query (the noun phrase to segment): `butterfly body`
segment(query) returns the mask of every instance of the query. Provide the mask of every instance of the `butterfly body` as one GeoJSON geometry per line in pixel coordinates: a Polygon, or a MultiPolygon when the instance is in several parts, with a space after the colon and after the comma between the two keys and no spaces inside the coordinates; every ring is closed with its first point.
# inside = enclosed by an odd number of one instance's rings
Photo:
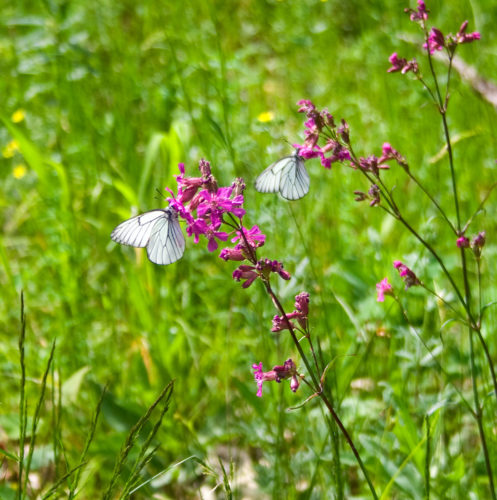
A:
{"type": "Polygon", "coordinates": [[[185,247],[185,240],[179,224],[177,212],[171,206],[164,209],[155,209],[129,219],[123,222],[116,227],[111,234],[111,239],[117,243],[140,248],[146,247],[149,260],[154,263],[161,265],[166,265],[175,262],[180,259],[183,255],[185,247]]]}
{"type": "Polygon", "coordinates": [[[303,157],[299,156],[297,149],[294,154],[280,159],[269,166],[258,176],[255,182],[255,187],[258,192],[265,193],[274,193],[279,192],[286,200],[296,200],[301,198],[307,194],[309,190],[310,180],[308,173],[305,167],[305,161],[303,157]]]}

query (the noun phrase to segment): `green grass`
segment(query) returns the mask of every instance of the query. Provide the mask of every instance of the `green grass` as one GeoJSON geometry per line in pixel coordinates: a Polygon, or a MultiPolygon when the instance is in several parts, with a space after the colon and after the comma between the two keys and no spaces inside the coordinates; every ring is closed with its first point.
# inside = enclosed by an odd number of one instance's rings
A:
{"type": "MultiPolygon", "coordinates": [[[[185,162],[189,175],[195,175],[199,158],[209,158],[222,185],[241,175],[245,180],[248,224],[258,224],[268,237],[263,255],[283,261],[293,278],[275,287],[290,311],[294,295],[304,289],[311,293],[311,326],[325,363],[335,359],[327,378],[335,389],[336,407],[354,438],[377,489],[386,498],[425,498],[426,413],[430,413],[431,498],[486,498],[488,486],[476,426],[453,386],[472,401],[467,331],[456,323],[444,324],[448,310],[415,288],[400,295],[410,318],[447,373],[442,374],[392,301],[377,305],[374,285],[387,275],[402,290],[391,261],[400,259],[414,266],[422,279],[443,294],[451,290],[432,259],[408,234],[379,210],[354,202],[353,190],[368,190],[361,177],[339,166],[328,172],[310,160],[311,195],[295,203],[256,193],[251,184],[260,171],[302,139],[302,118],[294,103],[305,97],[349,122],[355,149],[360,155],[379,154],[385,140],[402,152],[417,175],[445,207],[452,212],[447,156],[434,160],[443,146],[443,130],[425,93],[407,77],[386,73],[391,52],[423,60],[416,38],[420,33],[403,12],[405,2],[268,1],[222,2],[17,1],[4,3],[0,38],[1,148],[16,138],[19,151],[1,159],[0,209],[0,351],[2,382],[0,405],[0,451],[5,453],[1,467],[0,498],[16,498],[18,441],[25,438],[27,455],[37,402],[41,404],[31,465],[32,498],[41,498],[65,474],[74,471],[55,493],[65,499],[77,472],[81,498],[100,498],[108,488],[128,434],[172,379],[175,384],[170,406],[151,442],[146,442],[159,415],[145,425],[117,479],[115,494],[123,489],[149,450],[159,446],[141,470],[136,498],[197,498],[216,486],[219,498],[332,498],[338,492],[333,449],[323,409],[314,401],[297,411],[285,412],[308,397],[305,387],[292,395],[285,384],[264,387],[264,398],[257,398],[250,366],[262,360],[266,368],[298,356],[288,336],[270,334],[273,306],[259,285],[245,290],[230,278],[234,268],[189,239],[183,260],[168,267],[153,266],[142,252],[111,243],[111,229],[132,214],[165,205],[154,190],[173,185],[178,162],[185,162]],[[22,290],[25,304],[26,433],[20,437],[19,298],[22,290]],[[45,383],[43,377],[54,340],[54,357],[45,383]],[[257,117],[267,110],[275,114],[271,122],[260,122],[257,117]],[[10,116],[22,108],[26,119],[15,124],[10,116]],[[22,163],[28,171],[16,179],[13,169],[22,163]],[[87,449],[89,429],[96,431],[87,449]]],[[[453,135],[462,134],[454,150],[464,220],[470,216],[496,178],[497,120],[495,110],[455,74],[452,86],[449,120],[453,135]]],[[[458,54],[488,79],[495,78],[497,8],[491,0],[471,1],[429,2],[433,23],[446,33],[456,31],[464,19],[483,34],[480,42],[461,47],[458,54]]],[[[448,259],[448,267],[457,274],[458,262],[454,239],[429,204],[397,168],[386,175],[409,218],[448,259]]],[[[496,299],[495,197],[477,217],[471,234],[486,229],[488,242],[484,252],[484,304],[496,299]]],[[[368,498],[368,488],[347,445],[339,437],[345,498],[368,498]]],[[[497,438],[491,426],[497,405],[487,396],[485,409],[493,463],[497,463],[497,438]]],[[[494,360],[497,356],[493,327],[497,312],[489,307],[485,333],[494,360]]],[[[488,370],[479,350],[476,362],[485,390],[490,390],[488,370]]]]}

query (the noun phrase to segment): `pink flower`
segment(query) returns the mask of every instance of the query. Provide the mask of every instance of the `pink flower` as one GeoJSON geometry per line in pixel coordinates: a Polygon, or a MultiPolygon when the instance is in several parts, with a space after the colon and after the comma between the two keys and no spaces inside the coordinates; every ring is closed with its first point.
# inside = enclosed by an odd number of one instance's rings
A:
{"type": "Polygon", "coordinates": [[[246,242],[253,248],[257,248],[263,246],[266,238],[266,236],[262,233],[257,225],[255,225],[249,230],[243,227],[242,229],[244,237],[242,237],[242,233],[238,230],[235,237],[231,241],[233,242],[240,241],[240,246],[244,247],[246,242]]]}
{"type": "Polygon", "coordinates": [[[485,244],[486,240],[486,232],[484,231],[480,231],[477,236],[475,236],[472,242],[472,245],[475,246],[482,248],[485,244]]]}
{"type": "Polygon", "coordinates": [[[277,332],[291,328],[289,327],[295,328],[295,324],[291,320],[296,319],[301,327],[304,329],[307,327],[309,304],[309,294],[306,292],[302,292],[295,297],[295,309],[293,312],[286,314],[286,320],[284,316],[274,315],[272,322],[272,332],[277,332]]]}
{"type": "Polygon", "coordinates": [[[465,43],[469,43],[476,40],[480,40],[481,36],[479,32],[467,33],[465,33],[466,30],[468,25],[468,21],[464,21],[455,37],[455,42],[459,44],[465,43]]]}
{"type": "Polygon", "coordinates": [[[406,290],[412,286],[421,285],[420,281],[412,270],[411,270],[405,265],[400,261],[394,261],[393,265],[399,272],[400,277],[402,277],[406,286],[406,290]]]}
{"type": "Polygon", "coordinates": [[[240,249],[234,248],[228,248],[228,247],[221,250],[219,257],[226,261],[230,260],[235,261],[241,261],[245,260],[245,257],[240,249]]]}
{"type": "Polygon", "coordinates": [[[307,160],[310,159],[315,158],[320,156],[320,149],[318,145],[311,147],[309,147],[305,145],[293,144],[293,145],[298,151],[298,155],[302,157],[307,160]]]}
{"type": "Polygon", "coordinates": [[[283,264],[276,260],[265,259],[258,261],[256,266],[259,271],[267,276],[272,272],[279,274],[280,277],[286,280],[290,280],[291,276],[284,268],[283,264]]]}
{"type": "Polygon", "coordinates": [[[303,317],[307,317],[309,309],[309,293],[306,292],[302,292],[296,296],[295,299],[295,307],[298,312],[302,314],[303,317]]]}
{"type": "Polygon", "coordinates": [[[478,259],[480,257],[482,248],[485,244],[486,240],[486,235],[485,231],[483,231],[478,233],[478,235],[474,237],[471,243],[472,248],[475,255],[478,259]]]}
{"type": "MultiPolygon", "coordinates": [[[[382,156],[379,158],[378,163],[381,164],[385,162],[393,159],[396,160],[398,164],[404,167],[407,167],[407,163],[402,155],[392,147],[389,143],[385,142],[382,147],[382,156]]],[[[379,168],[383,168],[380,164],[379,168]]]]}
{"type": "Polygon", "coordinates": [[[236,217],[241,218],[245,214],[245,210],[241,206],[244,200],[242,195],[238,195],[231,199],[233,188],[231,187],[218,188],[215,193],[204,190],[199,193],[202,199],[202,200],[197,207],[197,215],[200,217],[205,218],[209,217],[213,226],[217,228],[222,223],[222,214],[229,212],[233,213],[236,217]]]}
{"type": "Polygon", "coordinates": [[[470,244],[468,237],[462,236],[458,238],[456,243],[458,248],[469,248],[470,244]]]}
{"type": "Polygon", "coordinates": [[[311,100],[299,100],[297,103],[298,106],[300,106],[298,110],[299,113],[305,113],[307,114],[315,110],[315,107],[311,100]]]}
{"type": "Polygon", "coordinates": [[[437,50],[440,51],[445,47],[445,40],[444,36],[441,31],[436,28],[432,28],[428,37],[427,42],[423,46],[423,48],[427,49],[431,55],[437,50]]]}
{"type": "Polygon", "coordinates": [[[424,21],[428,19],[428,14],[429,10],[427,9],[423,0],[418,0],[418,9],[416,10],[408,8],[404,9],[405,11],[406,12],[410,14],[410,20],[413,21],[424,21]]]}
{"type": "MultiPolygon", "coordinates": [[[[273,318],[271,332],[275,333],[278,332],[285,330],[290,329],[288,323],[285,318],[284,316],[275,315],[273,318]]],[[[287,315],[287,319],[290,320],[291,315],[287,315]]],[[[294,327],[293,323],[291,323],[292,327],[294,327]]]]}
{"type": "Polygon", "coordinates": [[[254,377],[258,386],[257,394],[258,398],[262,396],[262,388],[263,382],[270,381],[275,381],[279,383],[284,379],[291,379],[290,386],[291,390],[295,393],[299,386],[298,372],[297,374],[296,366],[292,360],[290,359],[285,361],[284,365],[275,365],[272,370],[264,373],[262,362],[258,364],[253,364],[252,367],[254,371],[254,377]]]}
{"type": "Polygon", "coordinates": [[[394,72],[401,71],[403,67],[407,64],[407,60],[404,58],[399,58],[396,52],[394,52],[389,58],[389,62],[390,62],[392,66],[386,71],[389,72],[394,72]]]}
{"type": "Polygon", "coordinates": [[[385,295],[391,295],[392,293],[392,286],[389,282],[388,284],[388,279],[386,276],[382,281],[376,284],[377,294],[377,301],[380,302],[384,302],[384,299],[385,295]]]}
{"type": "Polygon", "coordinates": [[[247,288],[259,277],[259,273],[257,272],[255,267],[250,265],[241,265],[234,270],[232,276],[235,281],[245,280],[243,284],[242,283],[242,288],[247,288]]]}
{"type": "Polygon", "coordinates": [[[369,205],[372,207],[375,206],[379,205],[381,202],[381,193],[379,188],[377,184],[373,184],[368,191],[368,196],[370,200],[371,200],[369,205]]]}
{"type": "Polygon", "coordinates": [[[389,61],[392,66],[386,70],[388,72],[396,72],[400,71],[403,75],[408,72],[411,71],[415,74],[418,73],[419,69],[418,65],[415,59],[408,61],[404,58],[399,58],[395,52],[390,56],[389,61]]]}

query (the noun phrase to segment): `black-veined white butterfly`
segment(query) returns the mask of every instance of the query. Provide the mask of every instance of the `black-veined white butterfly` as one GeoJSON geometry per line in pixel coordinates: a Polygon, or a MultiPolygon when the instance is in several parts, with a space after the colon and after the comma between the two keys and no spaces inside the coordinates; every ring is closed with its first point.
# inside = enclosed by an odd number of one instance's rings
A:
{"type": "Polygon", "coordinates": [[[170,264],[180,259],[183,255],[185,248],[185,240],[179,224],[177,212],[171,206],[164,209],[155,209],[129,219],[123,222],[116,227],[111,234],[111,239],[118,243],[135,247],[146,247],[149,260],[154,263],[161,265],[170,264]]]}
{"type": "Polygon", "coordinates": [[[292,155],[284,157],[267,167],[257,178],[255,182],[255,186],[256,190],[262,193],[274,193],[279,192],[286,200],[296,200],[301,198],[307,194],[309,190],[310,180],[308,173],[305,167],[305,161],[303,157],[299,156],[297,149],[292,155]]]}

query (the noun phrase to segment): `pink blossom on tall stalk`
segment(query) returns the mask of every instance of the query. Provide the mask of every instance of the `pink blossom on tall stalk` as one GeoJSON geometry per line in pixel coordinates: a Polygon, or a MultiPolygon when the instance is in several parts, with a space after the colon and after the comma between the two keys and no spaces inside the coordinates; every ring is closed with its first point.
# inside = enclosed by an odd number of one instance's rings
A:
{"type": "Polygon", "coordinates": [[[466,33],[468,25],[468,21],[464,21],[456,35],[449,34],[446,38],[438,28],[432,28],[429,34],[427,41],[422,47],[426,49],[432,54],[437,50],[441,50],[445,47],[447,47],[453,52],[458,44],[470,43],[477,40],[480,40],[481,36],[479,32],[466,33]]]}
{"type": "Polygon", "coordinates": [[[290,384],[290,388],[295,393],[299,386],[299,381],[296,366],[292,359],[289,359],[285,361],[284,365],[277,365],[273,367],[273,369],[267,372],[263,372],[263,365],[261,361],[259,364],[253,364],[252,367],[254,371],[254,377],[257,383],[258,390],[257,391],[257,396],[262,398],[262,387],[264,382],[270,381],[274,381],[278,383],[285,379],[291,379],[290,384]]]}
{"type": "Polygon", "coordinates": [[[485,231],[483,231],[478,233],[473,239],[471,243],[471,246],[474,253],[477,258],[479,258],[481,254],[481,251],[486,241],[486,235],[485,231]]]}
{"type": "Polygon", "coordinates": [[[388,282],[388,278],[386,276],[383,280],[376,284],[377,294],[377,301],[380,302],[384,302],[385,295],[391,295],[393,290],[392,285],[388,282]]]}
{"type": "Polygon", "coordinates": [[[263,277],[267,279],[271,273],[277,273],[282,278],[286,280],[290,279],[290,273],[283,269],[283,264],[275,260],[265,259],[259,259],[255,265],[249,265],[243,264],[233,271],[233,280],[238,281],[245,280],[241,287],[247,288],[259,277],[263,277]]]}
{"type": "Polygon", "coordinates": [[[239,240],[241,245],[245,246],[247,242],[252,248],[257,248],[263,245],[265,241],[266,237],[260,230],[258,226],[255,225],[249,230],[243,227],[241,231],[237,230],[235,237],[230,240],[234,243],[239,240]]]}
{"type": "Polygon", "coordinates": [[[324,131],[333,131],[336,137],[340,137],[346,145],[348,142],[348,126],[345,121],[337,128],[335,124],[333,116],[325,109],[321,111],[317,110],[314,104],[309,100],[301,100],[296,104],[300,106],[298,111],[306,114],[307,119],[304,123],[305,130],[304,131],[305,139],[303,144],[292,144],[298,150],[298,154],[305,159],[320,158],[322,165],[326,168],[331,168],[332,164],[336,162],[342,162],[351,159],[348,149],[336,139],[331,138],[327,135],[323,135],[324,131]],[[321,137],[326,137],[326,143],[323,147],[319,146],[318,142],[321,137]]]}
{"type": "Polygon", "coordinates": [[[228,213],[241,219],[245,213],[243,206],[244,199],[242,194],[239,194],[239,185],[235,182],[232,186],[219,188],[216,180],[212,174],[210,163],[203,159],[199,163],[199,169],[201,173],[201,177],[186,178],[184,163],[179,164],[180,175],[176,176],[178,188],[177,196],[171,189],[166,188],[172,196],[168,198],[169,203],[187,223],[186,230],[187,236],[194,236],[194,242],[198,243],[201,236],[205,236],[208,242],[207,249],[212,252],[218,248],[217,240],[224,241],[228,240],[228,233],[218,230],[223,222],[223,215],[228,213]]]}
{"type": "Polygon", "coordinates": [[[407,13],[409,13],[410,19],[412,21],[426,21],[428,18],[428,14],[429,10],[427,9],[424,1],[422,0],[418,0],[418,3],[417,1],[418,6],[417,10],[406,8],[403,10],[407,13]]]}
{"type": "Polygon", "coordinates": [[[296,327],[292,320],[296,319],[302,329],[306,329],[307,327],[309,306],[309,294],[306,292],[302,292],[295,297],[295,309],[293,312],[286,314],[286,320],[284,316],[274,315],[272,322],[272,332],[277,332],[285,330],[296,327]]]}
{"type": "Polygon", "coordinates": [[[468,238],[464,236],[461,236],[457,239],[456,244],[458,248],[469,248],[470,244],[470,242],[468,238]]]}
{"type": "Polygon", "coordinates": [[[395,52],[390,56],[389,61],[392,66],[386,72],[396,72],[400,71],[402,74],[406,74],[407,72],[411,71],[415,74],[419,73],[419,68],[416,60],[412,59],[411,61],[407,61],[407,59],[403,58],[399,58],[396,52],[395,52]]]}
{"type": "Polygon", "coordinates": [[[480,40],[481,36],[480,32],[465,33],[468,25],[468,21],[466,19],[462,24],[458,32],[455,37],[451,37],[454,42],[459,44],[468,43],[472,42],[476,40],[480,40]]]}
{"type": "Polygon", "coordinates": [[[405,265],[400,261],[393,261],[393,265],[399,272],[400,277],[402,277],[404,281],[406,290],[412,286],[421,285],[420,281],[412,270],[405,265]]]}
{"type": "Polygon", "coordinates": [[[445,40],[444,36],[442,32],[436,28],[432,28],[429,34],[427,41],[422,47],[428,50],[431,55],[436,51],[441,51],[445,46],[445,40]]]}
{"type": "Polygon", "coordinates": [[[400,166],[406,167],[407,165],[405,158],[387,142],[385,142],[382,147],[382,156],[378,159],[378,163],[382,164],[387,161],[391,160],[395,160],[400,166]]]}

